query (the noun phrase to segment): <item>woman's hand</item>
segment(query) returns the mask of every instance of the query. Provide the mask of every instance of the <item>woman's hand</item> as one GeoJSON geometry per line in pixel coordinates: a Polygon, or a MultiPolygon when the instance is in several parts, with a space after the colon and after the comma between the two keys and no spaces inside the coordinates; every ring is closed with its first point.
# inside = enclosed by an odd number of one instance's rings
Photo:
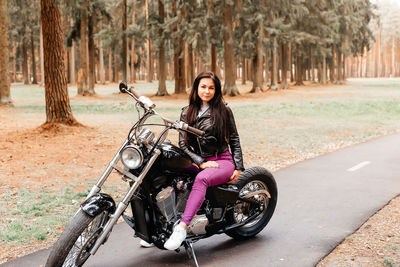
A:
{"type": "Polygon", "coordinates": [[[239,177],[242,172],[242,170],[235,170],[233,173],[233,174],[230,179],[227,183],[230,184],[236,181],[239,177]]]}
{"type": "Polygon", "coordinates": [[[198,166],[202,169],[211,168],[218,168],[219,166],[219,164],[217,162],[213,161],[209,161],[205,162],[203,162],[198,166]]]}

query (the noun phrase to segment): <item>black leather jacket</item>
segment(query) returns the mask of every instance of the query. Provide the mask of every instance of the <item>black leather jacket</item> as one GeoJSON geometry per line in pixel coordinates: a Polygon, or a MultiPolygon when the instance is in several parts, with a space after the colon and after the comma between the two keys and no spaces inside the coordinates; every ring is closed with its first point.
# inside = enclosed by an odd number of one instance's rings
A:
{"type": "MultiPolygon", "coordinates": [[[[242,153],[239,136],[236,127],[233,114],[228,105],[227,107],[229,115],[229,145],[227,140],[217,141],[213,133],[215,129],[215,126],[212,122],[211,114],[209,109],[200,116],[192,126],[205,132],[204,138],[199,138],[191,134],[183,133],[179,133],[179,145],[192,159],[198,166],[208,157],[215,156],[226,151],[230,147],[236,170],[244,170],[242,153]],[[185,142],[186,138],[188,141],[189,146],[185,142]]],[[[188,105],[182,109],[180,120],[186,122],[186,114],[188,107],[188,105]]]]}

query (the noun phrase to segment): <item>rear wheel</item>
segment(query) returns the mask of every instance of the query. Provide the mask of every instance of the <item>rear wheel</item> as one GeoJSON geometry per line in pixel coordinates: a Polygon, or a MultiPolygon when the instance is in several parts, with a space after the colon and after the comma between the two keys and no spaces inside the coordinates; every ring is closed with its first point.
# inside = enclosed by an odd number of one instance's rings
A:
{"type": "Polygon", "coordinates": [[[53,246],[46,263],[46,267],[54,267],[58,266],[69,267],[82,266],[90,256],[89,252],[95,243],[108,219],[108,213],[104,211],[94,217],[87,215],[84,211],[80,210],[72,219],[69,224],[63,232],[60,237],[53,246]]]}
{"type": "Polygon", "coordinates": [[[232,184],[237,185],[240,191],[239,195],[240,197],[249,199],[252,203],[246,202],[242,200],[238,200],[233,209],[228,215],[228,219],[231,224],[235,224],[244,222],[250,217],[254,216],[259,213],[257,216],[243,226],[228,231],[225,233],[235,239],[246,239],[254,236],[257,234],[267,225],[273,214],[276,206],[277,198],[277,188],[275,180],[271,173],[263,167],[253,167],[243,171],[238,180],[232,184]]]}

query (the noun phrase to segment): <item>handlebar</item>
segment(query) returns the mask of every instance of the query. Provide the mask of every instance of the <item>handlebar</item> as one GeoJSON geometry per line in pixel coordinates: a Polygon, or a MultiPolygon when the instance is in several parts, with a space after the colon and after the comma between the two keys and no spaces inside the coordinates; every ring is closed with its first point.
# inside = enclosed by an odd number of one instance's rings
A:
{"type": "MultiPolygon", "coordinates": [[[[139,104],[148,109],[152,109],[156,107],[155,106],[150,99],[144,96],[142,96],[137,92],[135,91],[133,87],[128,88],[127,82],[123,81],[122,81],[119,86],[120,92],[125,93],[127,93],[133,97],[139,104]]],[[[179,121],[179,122],[171,120],[167,118],[162,117],[163,120],[168,123],[174,126],[175,128],[184,130],[190,132],[199,136],[203,136],[205,132],[196,128],[190,126],[186,123],[182,121],[179,121]]]]}
{"type": "Polygon", "coordinates": [[[120,92],[129,94],[131,96],[143,107],[144,107],[147,109],[151,109],[155,108],[155,104],[148,98],[145,96],[141,96],[138,92],[134,90],[133,86],[129,87],[125,81],[122,81],[119,86],[120,92]]]}
{"type": "Polygon", "coordinates": [[[170,124],[175,126],[175,128],[185,130],[192,133],[197,135],[199,136],[203,136],[205,132],[196,128],[190,126],[186,123],[182,121],[174,121],[167,118],[163,118],[164,121],[170,124]]]}
{"type": "Polygon", "coordinates": [[[187,126],[187,130],[200,136],[203,136],[205,132],[196,128],[189,126],[187,126]]]}

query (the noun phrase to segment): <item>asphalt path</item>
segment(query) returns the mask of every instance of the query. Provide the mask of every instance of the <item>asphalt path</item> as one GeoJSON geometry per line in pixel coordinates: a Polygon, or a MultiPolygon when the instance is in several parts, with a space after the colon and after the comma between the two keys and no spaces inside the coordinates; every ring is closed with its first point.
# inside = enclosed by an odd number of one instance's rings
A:
{"type": "MultiPolygon", "coordinates": [[[[199,266],[314,266],[347,236],[355,231],[372,215],[400,193],[400,134],[383,137],[293,165],[274,173],[278,186],[278,203],[275,213],[267,227],[253,239],[242,242],[235,241],[225,235],[214,236],[194,244],[199,266]]],[[[147,266],[193,266],[193,261],[187,259],[184,248],[179,253],[150,248],[140,248],[139,239],[133,237],[133,232],[126,224],[122,223],[115,226],[108,242],[100,248],[96,255],[91,257],[85,266],[108,267],[147,266]]],[[[6,263],[0,266],[44,266],[49,250],[45,249],[6,263]]]]}

